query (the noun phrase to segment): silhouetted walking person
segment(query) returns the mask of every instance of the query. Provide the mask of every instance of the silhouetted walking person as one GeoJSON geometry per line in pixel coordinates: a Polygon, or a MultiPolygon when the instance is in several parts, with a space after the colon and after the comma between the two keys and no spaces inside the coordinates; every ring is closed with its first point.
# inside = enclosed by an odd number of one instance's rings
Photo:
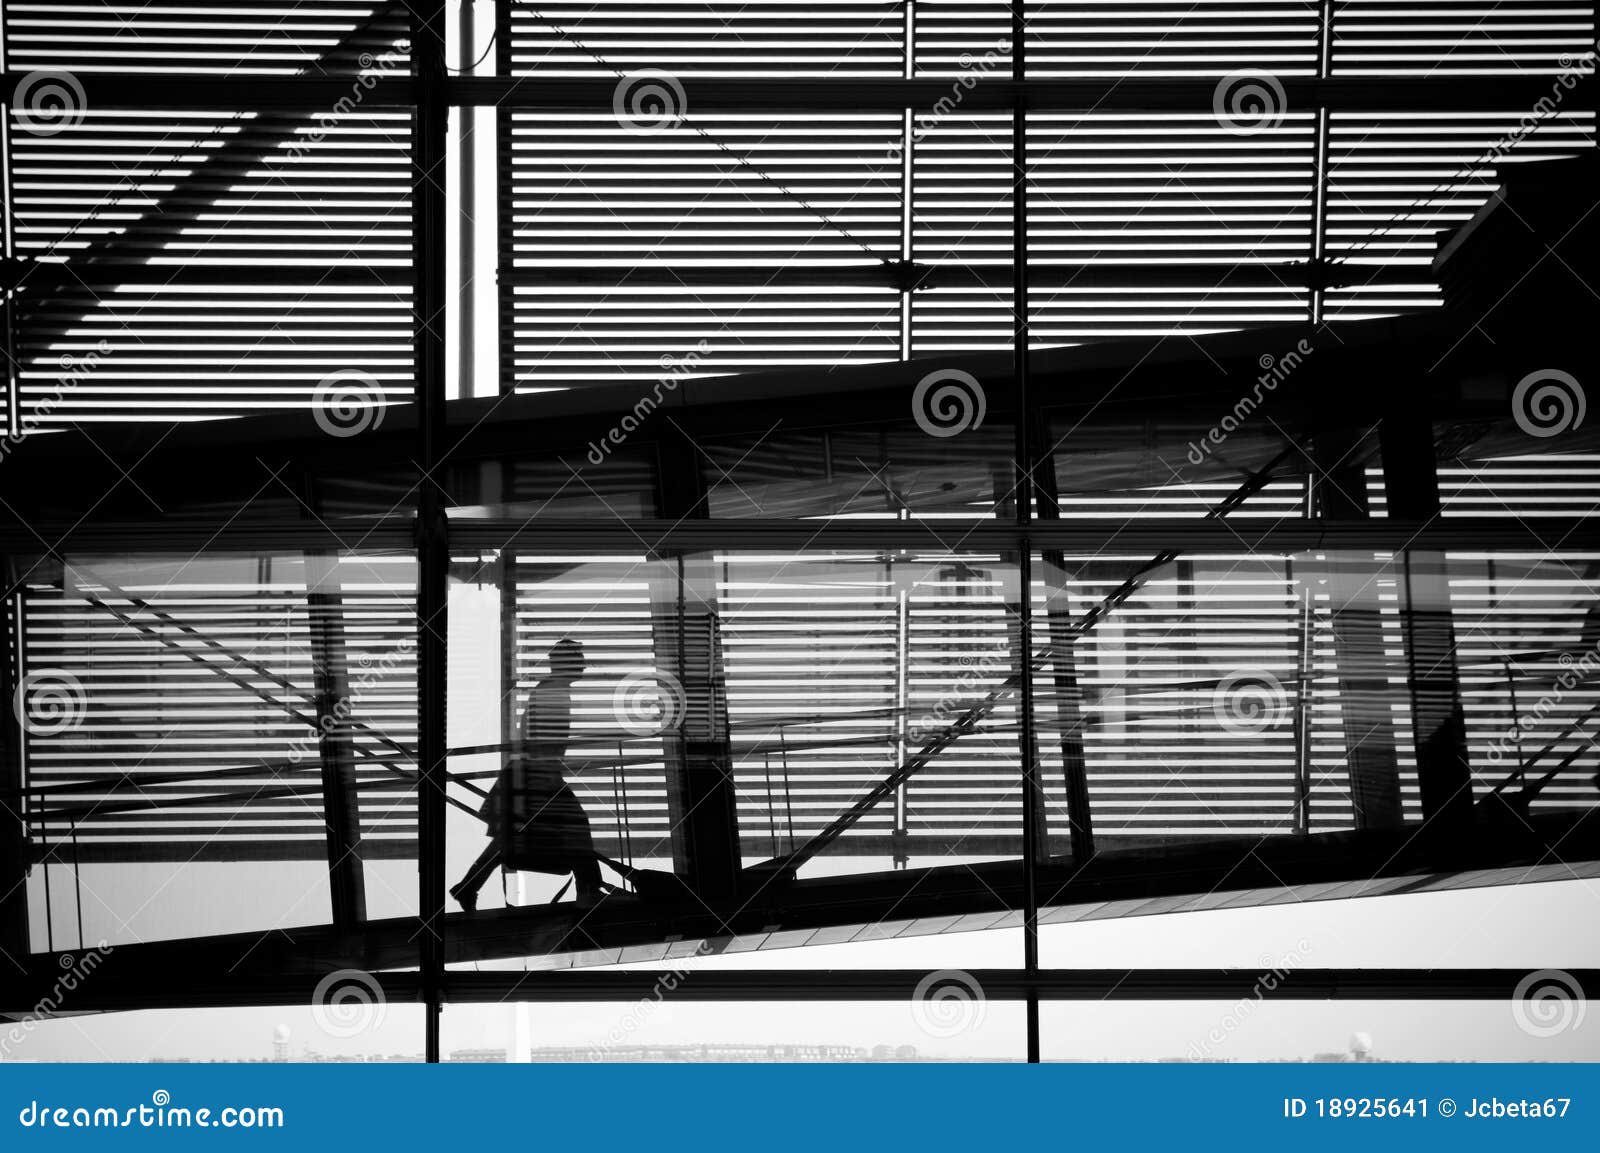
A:
{"type": "Polygon", "coordinates": [[[475,910],[478,891],[497,866],[509,869],[574,875],[579,904],[591,904],[602,895],[599,867],[586,814],[563,774],[564,758],[571,734],[572,689],[586,668],[582,645],[570,638],[559,641],[549,652],[549,674],[535,685],[521,720],[519,739],[515,740],[497,781],[480,809],[492,841],[450,893],[465,910],[475,910]]]}

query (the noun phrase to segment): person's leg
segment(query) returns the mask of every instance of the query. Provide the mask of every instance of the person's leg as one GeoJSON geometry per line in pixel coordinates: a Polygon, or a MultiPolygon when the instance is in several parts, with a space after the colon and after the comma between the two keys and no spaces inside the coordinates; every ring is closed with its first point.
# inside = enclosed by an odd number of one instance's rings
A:
{"type": "Polygon", "coordinates": [[[594,903],[604,894],[601,887],[601,874],[597,858],[591,856],[576,859],[573,863],[573,873],[577,888],[576,898],[581,903],[594,903]]]}
{"type": "Polygon", "coordinates": [[[543,840],[548,852],[558,860],[570,866],[576,885],[578,902],[591,905],[603,895],[599,862],[594,848],[590,823],[581,803],[568,783],[561,779],[542,808],[543,840]]]}
{"type": "Polygon", "coordinates": [[[474,911],[478,892],[500,862],[500,851],[497,843],[491,842],[478,857],[460,882],[449,891],[466,911],[474,911]]]}

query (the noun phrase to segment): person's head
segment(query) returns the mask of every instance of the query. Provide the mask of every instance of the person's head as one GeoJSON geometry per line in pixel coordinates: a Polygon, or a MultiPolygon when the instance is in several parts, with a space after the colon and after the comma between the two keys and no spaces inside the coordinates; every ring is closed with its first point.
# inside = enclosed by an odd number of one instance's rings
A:
{"type": "Polygon", "coordinates": [[[558,677],[576,678],[581,677],[586,667],[583,647],[577,640],[565,638],[556,643],[549,652],[548,658],[551,675],[558,677]]]}

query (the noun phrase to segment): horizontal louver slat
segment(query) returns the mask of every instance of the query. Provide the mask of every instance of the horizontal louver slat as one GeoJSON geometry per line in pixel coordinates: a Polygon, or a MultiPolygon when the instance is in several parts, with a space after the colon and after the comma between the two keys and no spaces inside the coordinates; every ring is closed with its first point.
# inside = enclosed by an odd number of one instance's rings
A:
{"type": "Polygon", "coordinates": [[[165,0],[161,3],[116,5],[100,0],[14,0],[6,5],[6,70],[25,73],[36,71],[204,74],[236,76],[297,75],[347,75],[405,71],[407,61],[408,12],[402,4],[376,0],[165,0]]]}
{"type": "Polygon", "coordinates": [[[1334,7],[1332,65],[1335,76],[1556,74],[1581,69],[1594,70],[1594,4],[1569,0],[1349,0],[1334,7]]]}
{"type": "Polygon", "coordinates": [[[335,392],[367,404],[408,399],[413,390],[410,291],[410,118],[304,111],[263,114],[97,111],[51,135],[26,131],[13,109],[10,184],[12,241],[24,264],[15,314],[20,413],[42,428],[75,423],[159,419],[189,420],[326,404],[335,392]]]}
{"type": "Polygon", "coordinates": [[[883,0],[776,0],[643,3],[638,0],[598,0],[590,4],[510,5],[508,59],[513,74],[570,75],[620,75],[659,69],[677,77],[760,75],[899,76],[903,68],[903,17],[901,5],[883,0]]]}
{"type": "Polygon", "coordinates": [[[67,562],[67,587],[32,587],[23,596],[23,668],[41,701],[63,685],[72,723],[61,726],[48,712],[25,734],[31,829],[40,850],[75,840],[94,859],[131,860],[154,854],[185,858],[198,851],[225,859],[322,858],[326,853],[313,633],[325,622],[343,638],[343,656],[332,658],[344,677],[347,719],[335,727],[351,741],[363,835],[373,857],[414,852],[416,711],[413,561],[349,555],[330,565],[332,603],[308,597],[306,564],[297,557],[67,562]]]}

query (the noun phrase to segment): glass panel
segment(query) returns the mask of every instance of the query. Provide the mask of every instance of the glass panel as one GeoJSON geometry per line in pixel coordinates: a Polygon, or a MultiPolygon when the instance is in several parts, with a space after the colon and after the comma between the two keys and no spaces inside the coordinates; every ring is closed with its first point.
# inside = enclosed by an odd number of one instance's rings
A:
{"type": "MultiPolygon", "coordinates": [[[[492,909],[506,900],[494,879],[509,858],[526,861],[504,893],[521,906],[605,894],[578,934],[557,931],[534,953],[613,950],[660,940],[660,931],[620,925],[642,905],[703,920],[712,908],[765,909],[790,885],[830,876],[1011,859],[1021,848],[1015,649],[1016,566],[996,556],[876,551],[696,554],[677,557],[508,553],[461,562],[462,579],[452,590],[451,793],[449,864],[457,904],[492,909]],[[485,796],[527,790],[529,814],[516,830],[485,796]],[[599,890],[579,860],[600,859],[599,890]]],[[[457,918],[463,961],[505,956],[509,947],[481,943],[490,930],[457,918]]],[[[736,931],[715,922],[674,927],[685,935],[736,931]]]]}
{"type": "Polygon", "coordinates": [[[1052,854],[1069,853],[1073,788],[1082,790],[1097,852],[1205,838],[1380,829],[1421,822],[1432,806],[1482,800],[1491,792],[1531,812],[1594,805],[1597,755],[1588,738],[1600,700],[1594,681],[1600,666],[1600,561],[1590,554],[1347,553],[1189,555],[1151,571],[1119,607],[1084,633],[1079,623],[1148,559],[1040,555],[1035,566],[1034,694],[1052,854]]]}
{"type": "Polygon", "coordinates": [[[33,1018],[0,1033],[2,1059],[54,1062],[166,1063],[171,1062],[421,1062],[423,1058],[423,1006],[389,1002],[379,993],[369,999],[332,1005],[169,1009],[93,1014],[54,1018],[33,1018]],[[21,1034],[7,1052],[4,1047],[12,1032],[21,1034]]]}
{"type": "MultiPolygon", "coordinates": [[[[1244,477],[1270,463],[1286,447],[1282,435],[1267,421],[1242,423],[1224,409],[1226,424],[1218,425],[1217,400],[1207,399],[1207,406],[1189,414],[1163,400],[1146,415],[1097,418],[1092,424],[1082,412],[1058,414],[1051,423],[1052,462],[1061,516],[1068,520],[1131,520],[1205,517],[1239,488],[1244,477]],[[1225,452],[1214,447],[1212,438],[1226,443],[1225,452]]],[[[1231,519],[1281,519],[1306,515],[1306,477],[1280,470],[1273,479],[1229,515],[1231,519]]]]}
{"type": "MultiPolygon", "coordinates": [[[[1045,1003],[1041,1014],[1044,1057],[1059,1060],[1481,1060],[1593,1060],[1600,1057],[1600,1044],[1576,1025],[1575,985],[1566,970],[1579,970],[1600,953],[1600,927],[1587,914],[1593,900],[1588,885],[1562,865],[1548,870],[1555,883],[1516,884],[1469,874],[1478,886],[1419,893],[1417,876],[1397,877],[1393,895],[1327,900],[1280,899],[1250,907],[1212,908],[1200,914],[1118,917],[1041,927],[1041,963],[1045,968],[1074,967],[1121,972],[1165,965],[1249,973],[1241,996],[1204,1000],[1045,1003]],[[1547,997],[1544,1010],[1505,998],[1451,1001],[1446,1013],[1439,1002],[1287,1001],[1270,998],[1273,991],[1309,969],[1426,969],[1441,972],[1477,965],[1520,972],[1547,997]]],[[[1531,876],[1518,868],[1517,881],[1531,876]]]]}
{"type": "Polygon", "coordinates": [[[1064,1002],[1041,1005],[1041,1052],[1045,1061],[1232,1061],[1236,1062],[1465,1061],[1488,1062],[1549,1061],[1592,1061],[1600,1058],[1600,1046],[1590,1031],[1568,1027],[1547,1037],[1534,1036],[1505,1001],[1459,1001],[1442,1013],[1438,1001],[1272,1001],[1249,996],[1233,1000],[1195,1001],[1064,1002]]]}
{"type": "Polygon", "coordinates": [[[33,949],[79,948],[103,940],[111,945],[398,916],[415,912],[415,767],[414,564],[407,556],[205,553],[197,555],[72,555],[19,562],[20,591],[12,604],[22,639],[19,692],[33,949]]]}
{"type": "Polygon", "coordinates": [[[1593,742],[1600,705],[1600,553],[1553,554],[1455,553],[1448,554],[1450,621],[1453,627],[1474,790],[1480,799],[1499,786],[1534,813],[1555,809],[1588,808],[1600,801],[1600,751],[1593,742]]]}
{"type": "Polygon", "coordinates": [[[712,518],[825,517],[875,518],[928,517],[986,517],[1007,506],[1015,483],[1013,459],[1014,431],[1008,420],[987,414],[987,388],[970,375],[932,372],[921,379],[933,382],[924,390],[918,381],[909,382],[895,407],[876,425],[819,430],[774,430],[760,437],[709,439],[703,447],[712,518]]]}
{"type": "Polygon", "coordinates": [[[1297,727],[1303,610],[1289,557],[1195,555],[1155,569],[1105,618],[1085,633],[1080,622],[1143,567],[1150,557],[1069,557],[1046,554],[1037,559],[1034,589],[1037,728],[1053,852],[1067,852],[1072,789],[1086,790],[1096,851],[1207,837],[1291,832],[1298,821],[1297,727]]]}
{"type": "Polygon", "coordinates": [[[794,413],[809,411],[818,378],[789,373],[738,403],[738,393],[713,393],[709,382],[688,405],[676,394],[685,381],[708,373],[689,359],[663,357],[647,377],[630,384],[592,387],[535,422],[500,434],[516,446],[452,468],[446,479],[453,517],[582,518],[627,522],[638,518],[704,515],[717,519],[850,517],[890,519],[987,517],[1009,509],[1015,484],[1014,429],[1007,415],[989,411],[1012,387],[1006,371],[981,379],[961,369],[891,368],[853,395],[849,413],[819,422],[793,420],[794,413]],[[765,418],[757,402],[787,415],[765,418]]]}
{"type": "Polygon", "coordinates": [[[678,1002],[652,997],[625,1003],[473,1005],[448,1007],[443,1016],[443,1047],[447,1061],[610,1062],[755,1062],[1018,1061],[1024,1056],[1022,1004],[987,1000],[972,985],[960,984],[967,996],[961,1000],[889,1002],[678,1002]]]}

